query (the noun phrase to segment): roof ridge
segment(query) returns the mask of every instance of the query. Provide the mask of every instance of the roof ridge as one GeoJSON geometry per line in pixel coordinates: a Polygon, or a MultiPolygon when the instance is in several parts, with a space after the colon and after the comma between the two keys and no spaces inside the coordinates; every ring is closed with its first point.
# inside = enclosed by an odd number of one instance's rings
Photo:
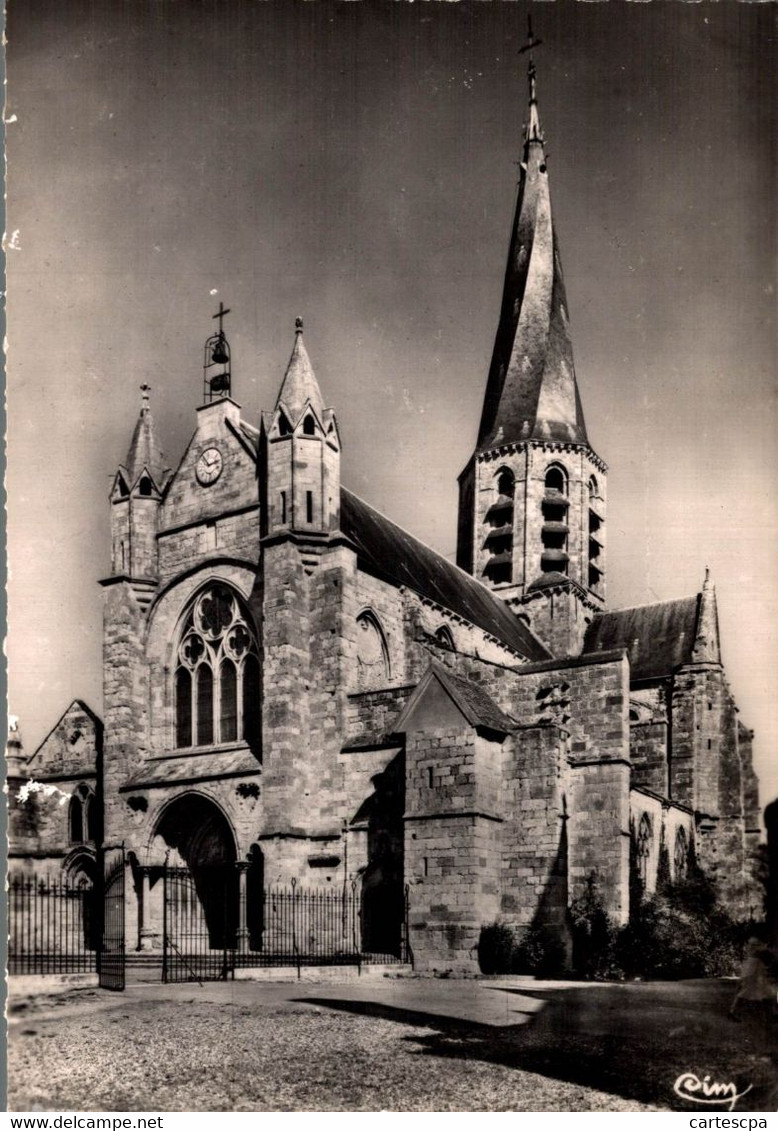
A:
{"type": "Polygon", "coordinates": [[[407,536],[413,539],[425,548],[461,574],[470,582],[474,582],[492,598],[496,598],[494,592],[476,577],[465,570],[454,561],[448,558],[402,526],[372,504],[368,502],[345,486],[341,486],[341,490],[346,492],[369,508],[387,522],[395,527],[407,536]]]}
{"type": "Polygon", "coordinates": [[[650,608],[677,603],[694,600],[700,596],[700,591],[686,596],[651,602],[646,602],[636,605],[626,606],[615,609],[606,609],[595,615],[599,617],[617,613],[623,613],[645,608],[650,608]]]}

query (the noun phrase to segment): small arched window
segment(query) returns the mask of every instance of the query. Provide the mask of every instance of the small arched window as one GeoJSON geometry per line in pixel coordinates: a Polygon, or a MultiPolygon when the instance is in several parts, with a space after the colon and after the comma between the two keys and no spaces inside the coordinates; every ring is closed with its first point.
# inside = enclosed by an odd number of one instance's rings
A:
{"type": "Polygon", "coordinates": [[[687,877],[689,856],[689,848],[686,833],[683,827],[679,827],[676,831],[673,862],[674,867],[673,872],[673,878],[676,883],[683,881],[687,877]]]}
{"type": "Polygon", "coordinates": [[[599,493],[597,481],[595,476],[591,476],[588,483],[588,493],[590,502],[593,502],[599,498],[599,493]]]}
{"type": "Polygon", "coordinates": [[[68,839],[71,844],[79,844],[97,841],[96,818],[97,814],[95,797],[91,789],[82,782],[76,789],[70,799],[68,807],[68,839]]]}
{"type": "Polygon", "coordinates": [[[148,497],[152,495],[152,482],[148,476],[144,476],[140,478],[139,487],[139,494],[142,496],[148,497]]]}
{"type": "Polygon", "coordinates": [[[497,480],[497,486],[499,495],[513,500],[515,485],[515,480],[511,470],[504,468],[498,473],[497,480]]]}
{"type": "Polygon", "coordinates": [[[184,619],[177,654],[178,664],[174,678],[176,745],[180,748],[244,741],[256,748],[259,738],[259,664],[256,637],[248,614],[237,596],[225,586],[213,583],[196,597],[184,619]]]}
{"type": "Polygon", "coordinates": [[[439,643],[449,650],[456,651],[452,634],[450,630],[446,625],[442,625],[435,631],[435,636],[439,643]]]}
{"type": "Polygon", "coordinates": [[[554,464],[547,469],[544,480],[545,486],[547,492],[554,492],[567,495],[567,474],[560,465],[554,464]]]}
{"type": "Polygon", "coordinates": [[[315,423],[313,418],[310,413],[305,416],[303,423],[303,433],[310,436],[315,435],[315,423]]]}
{"type": "Polygon", "coordinates": [[[382,687],[391,677],[388,648],[383,630],[377,617],[368,609],[357,617],[357,653],[358,681],[360,689],[382,687]]]}
{"type": "Polygon", "coordinates": [[[648,866],[652,843],[652,834],[651,823],[648,816],[645,812],[641,818],[638,828],[636,840],[636,858],[637,872],[643,888],[645,890],[648,878],[648,866]]]}
{"type": "Polygon", "coordinates": [[[291,434],[293,430],[288,419],[284,413],[280,412],[278,420],[278,428],[280,436],[287,436],[291,434]]]}

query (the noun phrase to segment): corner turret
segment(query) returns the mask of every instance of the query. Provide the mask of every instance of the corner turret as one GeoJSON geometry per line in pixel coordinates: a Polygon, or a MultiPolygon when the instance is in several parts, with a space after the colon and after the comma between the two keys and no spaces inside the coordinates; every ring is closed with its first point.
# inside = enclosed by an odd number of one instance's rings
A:
{"type": "Polygon", "coordinates": [[[113,577],[123,577],[133,582],[139,597],[155,584],[158,577],[157,554],[157,538],[160,506],[170,475],[164,456],[157,442],[155,428],[150,406],[150,386],[144,383],[141,388],[141,408],[125,461],[119,467],[115,476],[111,493],[111,522],[112,544],[111,572],[113,577]]]}

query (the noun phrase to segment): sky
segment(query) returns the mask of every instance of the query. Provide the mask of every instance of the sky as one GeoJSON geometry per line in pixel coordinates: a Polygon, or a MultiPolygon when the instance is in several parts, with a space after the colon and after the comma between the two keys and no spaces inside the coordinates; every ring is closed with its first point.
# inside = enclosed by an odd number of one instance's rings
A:
{"type": "MultiPolygon", "coordinates": [[[[228,306],[234,394],[250,423],[275,402],[299,316],[325,401],[339,416],[345,485],[453,560],[457,477],[474,447],[499,307],[526,112],[526,4],[504,0],[459,3],[299,0],[10,0],[7,13],[9,706],[31,751],[75,696],[101,711],[101,578],[109,572],[109,485],[127,449],[146,381],[164,450],[174,467],[192,431],[202,388],[201,349],[220,299],[228,306]]],[[[533,4],[540,113],[546,135],[552,204],[565,275],[577,372],[591,444],[609,466],[607,603],[615,608],[694,594],[708,565],[717,588],[725,665],[744,723],[753,729],[764,803],[778,794],[778,545],[776,363],[776,10],[773,4],[549,0],[533,4]]]]}

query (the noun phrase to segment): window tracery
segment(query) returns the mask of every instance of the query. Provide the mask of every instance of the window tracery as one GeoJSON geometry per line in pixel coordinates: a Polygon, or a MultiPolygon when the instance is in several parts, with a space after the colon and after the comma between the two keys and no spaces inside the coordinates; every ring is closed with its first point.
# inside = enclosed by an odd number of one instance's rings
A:
{"type": "Polygon", "coordinates": [[[676,832],[674,850],[674,865],[673,878],[676,883],[683,881],[687,877],[689,852],[687,839],[685,831],[683,827],[679,827],[676,832]]]}
{"type": "Polygon", "coordinates": [[[259,736],[259,664],[256,637],[247,615],[235,594],[225,586],[213,583],[195,598],[184,621],[180,636],[175,677],[176,747],[204,746],[242,741],[255,746],[259,736]]]}
{"type": "Polygon", "coordinates": [[[648,877],[648,863],[651,852],[652,836],[651,824],[648,815],[644,813],[641,818],[638,829],[636,841],[636,859],[638,876],[645,891],[648,877]]]}
{"type": "Polygon", "coordinates": [[[372,612],[366,611],[357,616],[357,650],[358,682],[360,689],[365,689],[379,687],[386,683],[390,676],[389,654],[384,634],[379,621],[372,612]]]}

